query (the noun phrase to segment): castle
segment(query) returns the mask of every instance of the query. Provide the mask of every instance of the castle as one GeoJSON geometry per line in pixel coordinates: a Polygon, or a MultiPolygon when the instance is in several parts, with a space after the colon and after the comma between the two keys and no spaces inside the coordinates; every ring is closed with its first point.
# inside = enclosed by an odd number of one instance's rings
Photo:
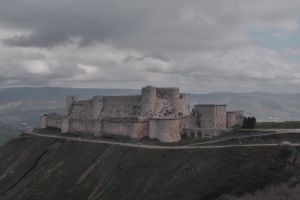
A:
{"type": "Polygon", "coordinates": [[[75,96],[68,96],[66,102],[67,113],[64,115],[54,113],[42,115],[41,124],[41,128],[46,128],[51,127],[60,129],[62,133],[70,133],[68,132],[99,136],[107,134],[114,135],[128,136],[131,138],[137,139],[145,137],[154,138],[164,142],[174,142],[179,141],[184,137],[209,137],[216,136],[230,128],[237,125],[242,125],[243,119],[243,115],[242,111],[234,111],[226,112],[226,105],[194,105],[193,109],[190,108],[190,98],[188,94],[180,93],[179,88],[159,88],[147,86],[142,89],[141,95],[131,96],[95,96],[89,100],[80,100],[75,96]]]}

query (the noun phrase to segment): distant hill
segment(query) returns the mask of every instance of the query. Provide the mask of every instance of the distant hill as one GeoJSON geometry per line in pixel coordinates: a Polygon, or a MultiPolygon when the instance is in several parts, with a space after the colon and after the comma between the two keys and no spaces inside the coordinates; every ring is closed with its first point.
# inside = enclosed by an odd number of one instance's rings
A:
{"type": "MultiPolygon", "coordinates": [[[[18,132],[23,129],[34,127],[38,125],[39,118],[42,114],[50,112],[63,112],[65,105],[65,97],[68,95],[77,95],[82,99],[87,99],[97,95],[133,95],[140,94],[140,90],[130,89],[97,89],[75,88],[65,88],[45,87],[41,88],[37,87],[23,87],[21,88],[12,88],[0,89],[0,123],[4,124],[6,127],[10,127],[14,132],[18,132]]],[[[228,110],[245,110],[247,114],[255,115],[259,121],[273,121],[296,120],[300,120],[300,94],[274,93],[263,93],[259,92],[249,93],[240,93],[218,92],[220,93],[198,94],[192,94],[191,98],[193,104],[200,103],[206,104],[207,103],[228,104],[228,110]]]]}
{"type": "MultiPolygon", "coordinates": [[[[113,96],[118,95],[134,95],[139,94],[139,90],[129,89],[104,89],[60,88],[45,87],[41,88],[37,87],[21,87],[19,88],[12,88],[0,89],[0,125],[11,128],[10,133],[16,134],[25,129],[32,128],[38,126],[40,116],[45,113],[54,112],[63,112],[65,105],[65,99],[67,95],[78,95],[82,99],[86,99],[96,95],[109,95],[113,96]]],[[[0,136],[1,138],[1,131],[0,136]]]]}
{"type": "Polygon", "coordinates": [[[244,110],[247,114],[251,115],[255,115],[259,121],[281,121],[296,120],[300,120],[300,94],[276,93],[264,93],[260,92],[244,93],[229,93],[226,92],[222,93],[198,94],[192,95],[192,103],[206,103],[227,104],[229,110],[244,110]]]}

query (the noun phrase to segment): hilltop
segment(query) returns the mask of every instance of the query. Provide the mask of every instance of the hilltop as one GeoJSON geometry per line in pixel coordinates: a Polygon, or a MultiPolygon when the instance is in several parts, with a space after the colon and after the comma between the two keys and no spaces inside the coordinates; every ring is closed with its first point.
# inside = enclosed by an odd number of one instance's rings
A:
{"type": "Polygon", "coordinates": [[[0,200],[19,199],[27,200],[77,199],[84,200],[103,199],[108,200],[119,199],[141,199],[145,200],[158,199],[185,199],[189,200],[198,199],[226,199],[244,195],[255,191],[259,193],[262,189],[280,185],[286,190],[297,189],[299,168],[299,148],[289,147],[279,147],[211,149],[169,149],[144,149],[104,144],[95,144],[84,142],[69,141],[60,139],[42,138],[34,136],[22,135],[21,137],[10,141],[0,148],[0,200]]]}
{"type": "MultiPolygon", "coordinates": [[[[107,95],[111,96],[122,95],[133,95],[140,94],[140,90],[128,89],[99,89],[77,88],[65,88],[43,87],[23,87],[19,88],[12,88],[0,89],[0,128],[7,130],[6,135],[16,135],[22,130],[35,127],[39,125],[40,116],[45,113],[64,112],[65,102],[66,95],[77,95],[83,99],[88,99],[95,95],[107,95]]],[[[294,108],[300,107],[300,94],[276,93],[263,93],[259,92],[247,93],[240,93],[218,92],[219,93],[199,94],[192,94],[191,99],[193,104],[204,104],[208,103],[219,104],[228,104],[228,110],[242,109],[249,114],[253,114],[257,117],[258,121],[281,120],[296,120],[300,119],[300,111],[294,108]]],[[[3,139],[3,133],[0,135],[3,139]]]]}

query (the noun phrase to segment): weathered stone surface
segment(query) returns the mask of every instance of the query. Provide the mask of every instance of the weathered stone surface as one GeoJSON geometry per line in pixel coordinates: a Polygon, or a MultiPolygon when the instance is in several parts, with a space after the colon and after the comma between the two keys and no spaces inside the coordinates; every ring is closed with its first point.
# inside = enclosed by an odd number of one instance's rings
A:
{"type": "Polygon", "coordinates": [[[61,130],[62,133],[66,133],[70,132],[70,120],[68,118],[64,118],[62,121],[61,130]]]}
{"type": "Polygon", "coordinates": [[[41,119],[41,123],[40,128],[44,129],[47,128],[47,116],[42,116],[41,119]]]}
{"type": "Polygon", "coordinates": [[[156,138],[160,140],[160,141],[169,142],[176,142],[181,140],[180,120],[181,119],[167,119],[169,120],[161,119],[152,119],[154,120],[150,120],[149,135],[150,138],[156,138]]]}
{"type": "MultiPolygon", "coordinates": [[[[47,127],[57,128],[61,128],[63,117],[63,116],[53,113],[52,114],[48,114],[43,116],[42,121],[43,123],[46,122],[47,122],[47,127]]],[[[45,126],[45,124],[40,124],[42,125],[40,126],[45,126]]]]}
{"type": "Polygon", "coordinates": [[[228,111],[226,114],[226,120],[227,128],[231,128],[235,126],[242,126],[243,124],[243,111],[228,111]]]}
{"type": "MultiPolygon", "coordinates": [[[[62,133],[71,132],[79,132],[96,136],[107,134],[127,136],[134,138],[141,138],[147,136],[158,139],[165,142],[173,142],[181,140],[183,129],[193,128],[194,129],[226,129],[226,105],[195,105],[192,114],[190,110],[190,99],[188,94],[181,94],[178,88],[156,88],[151,86],[142,87],[142,94],[134,96],[95,96],[89,100],[77,100],[77,96],[67,96],[67,115],[63,116],[56,114],[51,114],[43,117],[41,123],[41,128],[52,127],[61,128],[62,133]]],[[[217,131],[205,131],[212,136],[217,135],[217,131]]]]}
{"type": "Polygon", "coordinates": [[[207,128],[225,129],[226,127],[226,105],[214,105],[210,104],[212,105],[195,105],[193,112],[194,117],[197,119],[196,122],[196,127],[207,128]]]}

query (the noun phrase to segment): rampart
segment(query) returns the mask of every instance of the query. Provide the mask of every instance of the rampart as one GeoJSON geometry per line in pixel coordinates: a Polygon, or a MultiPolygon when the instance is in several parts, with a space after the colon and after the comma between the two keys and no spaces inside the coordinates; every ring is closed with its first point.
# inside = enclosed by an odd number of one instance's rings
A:
{"type": "Polygon", "coordinates": [[[60,130],[64,116],[54,113],[52,113],[50,114],[44,115],[42,118],[42,125],[40,126],[44,127],[59,128],[60,130]]]}
{"type": "Polygon", "coordinates": [[[231,127],[240,126],[240,128],[243,124],[243,111],[228,111],[226,114],[226,123],[228,128],[233,128],[231,127]]]}
{"type": "Polygon", "coordinates": [[[193,111],[193,115],[195,119],[195,127],[207,128],[224,129],[226,128],[226,105],[218,105],[208,104],[206,105],[195,105],[193,111]]]}
{"type": "Polygon", "coordinates": [[[189,95],[180,93],[179,88],[157,88],[150,86],[142,87],[141,95],[131,96],[95,96],[91,99],[87,100],[80,100],[75,96],[68,96],[66,100],[66,115],[50,114],[42,116],[41,128],[53,127],[61,129],[62,133],[75,132],[97,136],[105,135],[103,134],[126,136],[136,139],[149,136],[148,137],[160,140],[166,142],[175,142],[181,140],[181,137],[185,132],[190,135],[195,130],[201,131],[201,137],[208,135],[216,135],[216,130],[221,130],[226,129],[226,122],[232,124],[238,122],[238,116],[235,122],[231,116],[226,120],[226,105],[195,105],[192,112],[190,110],[190,99],[189,95]]]}

